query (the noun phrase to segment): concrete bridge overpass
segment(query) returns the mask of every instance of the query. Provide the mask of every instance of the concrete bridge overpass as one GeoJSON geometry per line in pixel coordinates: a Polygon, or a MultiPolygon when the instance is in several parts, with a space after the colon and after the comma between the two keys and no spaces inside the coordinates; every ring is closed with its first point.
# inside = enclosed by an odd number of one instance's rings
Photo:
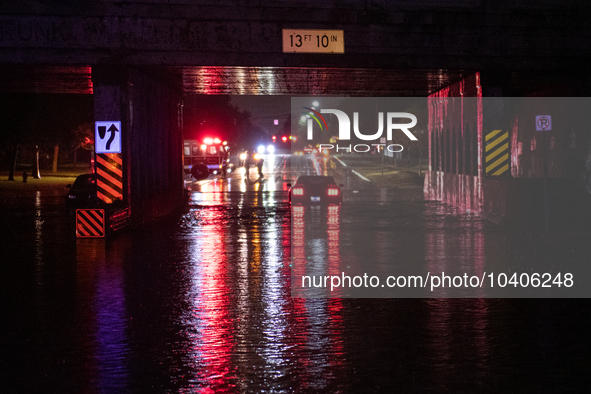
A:
{"type": "Polygon", "coordinates": [[[15,64],[113,64],[179,66],[325,67],[352,68],[418,69],[537,70],[575,67],[591,48],[588,24],[589,8],[583,0],[498,0],[427,0],[421,1],[397,0],[334,0],[319,2],[310,0],[277,2],[236,0],[208,1],[176,0],[101,1],[7,0],[0,7],[0,62],[15,64]],[[345,33],[345,55],[283,54],[281,32],[285,28],[320,29],[342,29],[345,33]]]}
{"type": "Polygon", "coordinates": [[[591,30],[588,26],[589,8],[581,1],[527,0],[503,1],[470,0],[424,1],[290,1],[275,2],[230,0],[226,1],[152,0],[124,1],[65,1],[44,0],[24,2],[8,0],[0,4],[0,92],[70,92],[94,95],[96,120],[121,120],[123,130],[124,196],[135,212],[143,212],[141,219],[162,215],[178,204],[182,195],[181,153],[182,127],[182,97],[187,94],[290,94],[376,96],[408,95],[427,96],[480,71],[484,95],[516,95],[559,92],[577,95],[587,93],[591,85],[586,71],[591,45],[591,30]],[[344,54],[284,53],[282,46],[282,29],[342,29],[345,41],[344,54]]]}

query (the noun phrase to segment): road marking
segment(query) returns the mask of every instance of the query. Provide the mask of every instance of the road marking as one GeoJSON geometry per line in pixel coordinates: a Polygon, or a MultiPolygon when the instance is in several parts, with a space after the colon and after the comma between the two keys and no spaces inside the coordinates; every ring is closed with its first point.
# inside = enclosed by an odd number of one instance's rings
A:
{"type": "Polygon", "coordinates": [[[352,172],[361,178],[361,179],[366,181],[371,182],[368,178],[365,177],[361,174],[354,170],[352,170],[352,172]]]}
{"type": "Polygon", "coordinates": [[[345,167],[347,167],[347,164],[340,160],[338,157],[334,157],[335,159],[345,167]]]}
{"type": "MultiPolygon", "coordinates": [[[[351,170],[352,172],[363,180],[368,182],[372,182],[367,178],[363,176],[363,175],[356,171],[355,170],[351,170]]],[[[342,161],[338,158],[334,156],[333,156],[335,159],[345,167],[347,167],[347,164],[342,161]]]]}

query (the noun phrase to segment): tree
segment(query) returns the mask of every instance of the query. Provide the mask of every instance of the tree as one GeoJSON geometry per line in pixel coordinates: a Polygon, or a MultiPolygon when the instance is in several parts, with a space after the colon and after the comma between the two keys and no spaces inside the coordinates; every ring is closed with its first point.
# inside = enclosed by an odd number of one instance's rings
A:
{"type": "Polygon", "coordinates": [[[24,148],[38,146],[41,151],[49,152],[56,146],[62,146],[68,151],[79,144],[76,138],[76,130],[82,124],[91,124],[93,119],[93,99],[91,95],[58,94],[8,94],[0,96],[1,109],[0,114],[0,148],[3,152],[1,156],[7,161],[10,161],[11,175],[13,175],[18,154],[18,147],[24,148]]]}
{"type": "Polygon", "coordinates": [[[185,96],[185,103],[183,112],[184,116],[184,139],[201,139],[208,136],[213,137],[218,137],[227,141],[231,145],[247,146],[256,143],[264,134],[261,129],[253,125],[251,119],[251,113],[239,110],[236,106],[232,105],[230,96],[196,95],[185,96]]]}
{"type": "Polygon", "coordinates": [[[94,150],[94,135],[93,128],[91,123],[85,123],[80,125],[74,130],[73,149],[73,169],[76,170],[77,160],[77,153],[78,149],[82,149],[90,151],[94,150]]]}
{"type": "Polygon", "coordinates": [[[25,111],[28,105],[28,97],[21,95],[2,95],[0,98],[0,146],[2,151],[1,156],[3,159],[3,164],[9,168],[9,180],[14,180],[14,175],[16,168],[18,155],[23,139],[24,132],[23,127],[23,119],[25,111]]]}

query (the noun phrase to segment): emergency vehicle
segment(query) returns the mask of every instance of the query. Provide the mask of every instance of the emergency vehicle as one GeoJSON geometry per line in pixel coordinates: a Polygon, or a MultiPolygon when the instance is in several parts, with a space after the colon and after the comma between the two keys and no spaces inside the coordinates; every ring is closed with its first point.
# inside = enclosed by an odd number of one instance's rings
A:
{"type": "Polygon", "coordinates": [[[202,141],[185,139],[184,142],[183,157],[185,174],[191,174],[197,180],[205,179],[211,174],[215,175],[220,174],[224,176],[230,171],[229,160],[229,148],[226,141],[222,141],[218,138],[205,137],[202,141]]]}

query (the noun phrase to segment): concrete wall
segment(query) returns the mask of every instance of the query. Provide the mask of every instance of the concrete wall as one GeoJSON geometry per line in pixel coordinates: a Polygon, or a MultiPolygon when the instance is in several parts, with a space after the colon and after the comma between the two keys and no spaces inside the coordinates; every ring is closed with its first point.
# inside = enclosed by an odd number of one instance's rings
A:
{"type": "Polygon", "coordinates": [[[95,120],[120,120],[122,124],[122,148],[124,183],[124,201],[131,207],[132,221],[136,223],[150,220],[168,213],[182,203],[183,192],[182,175],[182,132],[180,115],[182,99],[182,94],[155,71],[115,67],[95,66],[93,70],[95,113],[95,120]]]}
{"type": "Polygon", "coordinates": [[[502,94],[503,90],[497,86],[487,84],[486,76],[478,73],[429,96],[429,169],[425,176],[424,192],[427,199],[438,200],[497,222],[507,222],[543,227],[543,164],[546,159],[551,221],[568,223],[585,222],[584,218],[591,218],[590,169],[588,165],[591,149],[591,136],[588,130],[587,116],[591,103],[590,98],[554,97],[488,97],[502,94]],[[509,131],[509,172],[500,176],[485,175],[486,166],[483,142],[486,134],[493,130],[509,131]],[[535,122],[536,115],[552,115],[552,131],[536,131],[535,122]],[[546,146],[546,158],[544,159],[544,139],[546,146]]]}
{"type": "Polygon", "coordinates": [[[516,103],[511,119],[512,176],[519,178],[541,178],[543,174],[543,143],[546,139],[548,171],[548,177],[571,177],[582,163],[576,158],[581,155],[580,148],[588,144],[589,134],[586,120],[579,116],[587,112],[591,101],[583,98],[567,98],[535,97],[530,98],[522,104],[516,103]],[[535,130],[535,115],[552,114],[553,124],[553,130],[544,134],[535,130]]]}
{"type": "Polygon", "coordinates": [[[429,96],[428,103],[429,125],[429,167],[425,177],[424,192],[427,199],[445,202],[476,214],[481,214],[483,206],[482,185],[482,129],[483,125],[482,90],[480,84],[480,74],[478,73],[429,96]]]}

